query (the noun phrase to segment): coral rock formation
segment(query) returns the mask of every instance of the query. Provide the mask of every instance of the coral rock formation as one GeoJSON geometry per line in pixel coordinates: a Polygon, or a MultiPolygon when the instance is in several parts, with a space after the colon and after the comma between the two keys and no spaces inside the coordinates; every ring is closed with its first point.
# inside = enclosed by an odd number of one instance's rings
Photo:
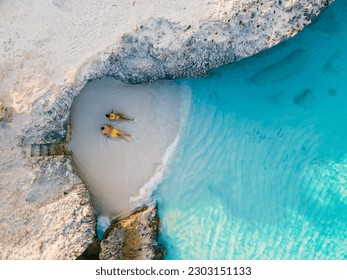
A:
{"type": "Polygon", "coordinates": [[[165,249],[158,243],[159,227],[159,219],[156,206],[149,206],[146,208],[136,212],[128,217],[115,223],[106,231],[104,239],[101,242],[101,246],[100,259],[109,260],[128,260],[161,259],[165,256],[165,249]]]}
{"type": "Polygon", "coordinates": [[[0,166],[0,172],[5,173],[6,183],[3,177],[0,192],[0,230],[1,234],[0,247],[0,259],[75,259],[83,252],[92,241],[95,235],[95,218],[88,191],[71,168],[71,160],[67,157],[61,156],[35,159],[28,159],[17,169],[11,168],[12,162],[0,166]],[[15,173],[20,172],[20,179],[15,173]],[[6,186],[14,186],[7,189],[6,186]]]}

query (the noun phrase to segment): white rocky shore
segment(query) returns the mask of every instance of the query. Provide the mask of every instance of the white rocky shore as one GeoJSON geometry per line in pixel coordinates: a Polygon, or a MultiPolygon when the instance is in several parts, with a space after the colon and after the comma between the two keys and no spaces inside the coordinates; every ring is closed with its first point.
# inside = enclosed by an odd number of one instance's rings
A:
{"type": "Polygon", "coordinates": [[[160,0],[130,0],[122,1],[112,0],[70,1],[64,0],[36,1],[5,0],[0,2],[0,204],[0,259],[74,259],[81,255],[95,238],[95,219],[92,204],[87,190],[73,170],[70,157],[63,147],[67,136],[68,120],[72,101],[88,81],[108,75],[129,83],[151,82],[158,79],[184,77],[196,77],[204,75],[211,69],[255,54],[293,36],[313,19],[334,0],[160,0]]]}

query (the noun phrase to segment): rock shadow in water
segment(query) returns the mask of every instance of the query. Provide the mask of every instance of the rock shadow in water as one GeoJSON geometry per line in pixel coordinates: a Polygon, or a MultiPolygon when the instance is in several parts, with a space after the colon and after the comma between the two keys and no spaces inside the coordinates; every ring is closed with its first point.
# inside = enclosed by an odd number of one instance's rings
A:
{"type": "Polygon", "coordinates": [[[337,91],[334,89],[329,89],[328,91],[328,95],[332,97],[336,97],[337,95],[337,91]]]}
{"type": "Polygon", "coordinates": [[[285,93],[284,91],[280,91],[279,93],[269,96],[264,97],[265,100],[277,106],[282,107],[284,106],[285,101],[284,96],[285,98],[285,93]]]}
{"type": "Polygon", "coordinates": [[[307,63],[306,64],[307,57],[305,49],[297,49],[281,60],[269,66],[264,68],[257,73],[253,76],[252,76],[250,80],[255,83],[259,85],[265,85],[284,80],[299,74],[305,67],[307,63]]]}
{"type": "Polygon", "coordinates": [[[326,14],[325,17],[317,17],[316,22],[316,24],[313,24],[312,27],[314,29],[318,29],[316,30],[322,31],[330,35],[334,35],[339,32],[340,32],[341,28],[341,26],[339,22],[336,19],[333,14],[326,14]]]}
{"type": "Polygon", "coordinates": [[[294,103],[299,106],[305,108],[312,108],[315,102],[315,98],[312,90],[308,89],[307,88],[304,92],[298,95],[294,98],[294,103]]]}
{"type": "Polygon", "coordinates": [[[223,74],[220,72],[216,70],[213,70],[209,72],[204,78],[209,79],[214,78],[218,79],[222,79],[223,78],[223,74]]]}
{"type": "Polygon", "coordinates": [[[345,67],[345,63],[343,57],[342,59],[342,54],[340,50],[336,50],[333,55],[329,57],[329,58],[325,64],[324,65],[323,69],[325,73],[327,73],[331,74],[335,76],[339,75],[344,69],[345,67]]]}

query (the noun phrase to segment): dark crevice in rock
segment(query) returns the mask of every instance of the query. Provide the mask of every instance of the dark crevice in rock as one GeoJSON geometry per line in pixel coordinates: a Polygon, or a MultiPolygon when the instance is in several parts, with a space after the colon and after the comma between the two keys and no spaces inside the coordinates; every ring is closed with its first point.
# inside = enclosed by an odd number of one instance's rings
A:
{"type": "Polygon", "coordinates": [[[98,260],[100,259],[99,256],[101,248],[100,245],[100,241],[96,238],[94,238],[94,240],[88,247],[76,260],[98,260]]]}
{"type": "Polygon", "coordinates": [[[114,222],[106,231],[102,240],[102,242],[95,237],[92,243],[88,247],[76,260],[98,260],[102,259],[113,260],[129,260],[142,259],[161,260],[165,258],[166,252],[164,245],[159,242],[160,228],[160,221],[156,206],[151,205],[137,211],[128,217],[114,222]]]}
{"type": "Polygon", "coordinates": [[[13,109],[4,105],[0,102],[0,123],[7,123],[12,121],[13,117],[13,109]]]}

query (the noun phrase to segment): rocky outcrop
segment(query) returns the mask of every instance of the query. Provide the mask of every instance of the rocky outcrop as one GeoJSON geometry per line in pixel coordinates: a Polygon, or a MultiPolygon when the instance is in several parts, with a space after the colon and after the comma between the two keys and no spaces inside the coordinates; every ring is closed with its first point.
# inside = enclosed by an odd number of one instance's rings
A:
{"type": "Polygon", "coordinates": [[[58,87],[54,84],[49,90],[49,94],[55,96],[55,100],[52,104],[46,103],[37,103],[34,109],[37,113],[34,118],[36,126],[33,130],[33,123],[26,127],[24,142],[42,142],[56,139],[60,141],[66,137],[67,119],[73,99],[88,81],[108,75],[127,83],[141,83],[152,82],[159,79],[173,79],[181,77],[200,77],[207,74],[211,69],[251,56],[271,47],[295,35],[307,25],[325,8],[333,2],[333,0],[302,0],[274,1],[250,0],[248,1],[241,1],[237,4],[233,1],[227,1],[224,8],[224,12],[217,18],[204,21],[198,26],[173,22],[162,17],[150,19],[137,27],[134,31],[124,34],[119,41],[110,46],[110,50],[91,61],[86,62],[72,86],[58,87]]]}
{"type": "Polygon", "coordinates": [[[89,193],[76,174],[72,170],[70,157],[51,157],[25,160],[22,164],[10,162],[0,167],[3,177],[0,192],[0,230],[1,234],[0,245],[0,259],[74,259],[81,255],[88,245],[92,242],[95,235],[95,218],[89,193]],[[11,189],[7,186],[17,186],[11,189]],[[17,176],[18,171],[21,176],[17,176]]]}
{"type": "Polygon", "coordinates": [[[163,259],[165,255],[164,247],[158,242],[159,232],[159,219],[156,206],[149,206],[142,210],[138,211],[126,218],[116,222],[106,231],[104,238],[101,242],[101,249],[99,257],[104,260],[144,260],[163,259]]]}
{"type": "Polygon", "coordinates": [[[329,5],[333,1],[325,0],[302,0],[274,1],[252,0],[250,1],[238,1],[239,5],[226,1],[226,10],[218,20],[204,22],[194,30],[190,26],[168,21],[164,18],[152,19],[148,22],[140,25],[136,31],[123,36],[120,47],[110,55],[107,74],[129,83],[140,83],[154,81],[158,79],[172,79],[180,77],[199,77],[207,74],[210,70],[225,64],[230,63],[255,54],[263,50],[271,47],[295,35],[314,19],[322,9],[329,5]]]}
{"type": "Polygon", "coordinates": [[[32,122],[25,127],[24,143],[61,141],[65,139],[67,131],[67,121],[72,101],[88,81],[108,75],[127,83],[143,83],[150,82],[160,79],[173,79],[181,77],[200,77],[206,74],[212,69],[256,54],[294,36],[313,20],[322,10],[331,4],[334,0],[291,0],[283,1],[246,0],[242,1],[225,1],[224,6],[220,8],[219,15],[204,20],[197,26],[171,21],[163,17],[151,18],[139,25],[136,30],[123,34],[121,38],[110,45],[106,51],[87,61],[80,67],[74,82],[60,86],[51,83],[45,92],[42,88],[40,96],[50,95],[50,102],[34,102],[32,106],[32,122]]]}

